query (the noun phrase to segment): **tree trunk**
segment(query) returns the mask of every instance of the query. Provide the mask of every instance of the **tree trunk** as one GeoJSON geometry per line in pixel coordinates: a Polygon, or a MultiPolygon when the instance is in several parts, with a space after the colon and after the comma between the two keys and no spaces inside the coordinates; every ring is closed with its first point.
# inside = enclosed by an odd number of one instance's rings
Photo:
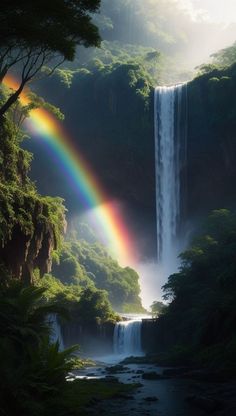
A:
{"type": "Polygon", "coordinates": [[[3,105],[0,109],[0,117],[2,117],[6,112],[17,100],[23,90],[24,86],[25,86],[25,82],[22,82],[20,86],[8,99],[3,105]]]}

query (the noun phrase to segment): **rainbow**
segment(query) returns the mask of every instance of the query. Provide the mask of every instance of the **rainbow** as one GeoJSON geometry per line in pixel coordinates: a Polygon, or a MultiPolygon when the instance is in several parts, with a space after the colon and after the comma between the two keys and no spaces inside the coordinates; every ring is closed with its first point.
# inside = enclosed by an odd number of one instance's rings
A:
{"type": "MultiPolygon", "coordinates": [[[[27,128],[31,133],[36,134],[45,142],[47,146],[56,158],[63,170],[70,185],[74,189],[78,196],[81,203],[92,212],[92,222],[99,234],[103,236],[104,242],[107,246],[112,256],[117,259],[122,266],[135,265],[136,259],[133,248],[132,238],[127,226],[124,221],[118,206],[115,202],[106,202],[108,198],[88,164],[79,152],[73,141],[60,122],[50,113],[44,109],[38,108],[30,111],[29,118],[27,122],[27,128]]],[[[11,89],[16,90],[19,84],[14,77],[7,75],[4,80],[4,84],[11,89]]],[[[27,92],[22,92],[20,96],[20,102],[24,106],[30,103],[27,92]]]]}

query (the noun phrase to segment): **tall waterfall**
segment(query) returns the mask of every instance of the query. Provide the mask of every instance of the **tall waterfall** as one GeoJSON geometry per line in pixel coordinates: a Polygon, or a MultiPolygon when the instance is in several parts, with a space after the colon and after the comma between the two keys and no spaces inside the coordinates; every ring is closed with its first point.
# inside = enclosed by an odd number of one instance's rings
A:
{"type": "Polygon", "coordinates": [[[114,353],[119,355],[128,356],[138,356],[142,355],[141,333],[142,319],[136,320],[124,321],[116,323],[114,331],[113,343],[114,347],[114,353]]]}
{"type": "Polygon", "coordinates": [[[155,90],[154,110],[155,118],[155,148],[156,170],[156,198],[157,220],[157,254],[158,260],[169,272],[173,272],[174,265],[169,263],[175,262],[178,254],[178,239],[183,199],[182,196],[184,185],[181,176],[181,169],[186,157],[186,96],[187,88],[186,84],[167,87],[157,87],[155,90]]]}

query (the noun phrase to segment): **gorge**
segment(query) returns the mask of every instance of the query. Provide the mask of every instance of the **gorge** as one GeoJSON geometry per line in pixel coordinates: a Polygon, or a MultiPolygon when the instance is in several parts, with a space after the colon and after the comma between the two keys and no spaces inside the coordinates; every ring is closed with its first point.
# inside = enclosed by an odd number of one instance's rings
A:
{"type": "MultiPolygon", "coordinates": [[[[102,0],[80,1],[54,0],[50,2],[9,0],[0,2],[0,320],[1,416],[70,416],[102,414],[106,416],[128,415],[201,416],[212,413],[216,416],[234,416],[236,412],[236,312],[236,193],[236,43],[232,44],[236,26],[236,19],[227,25],[205,18],[192,0],[102,0]]],[[[222,13],[228,6],[230,0],[222,6],[222,13]]],[[[220,6],[214,1],[214,12],[220,6]]]]}

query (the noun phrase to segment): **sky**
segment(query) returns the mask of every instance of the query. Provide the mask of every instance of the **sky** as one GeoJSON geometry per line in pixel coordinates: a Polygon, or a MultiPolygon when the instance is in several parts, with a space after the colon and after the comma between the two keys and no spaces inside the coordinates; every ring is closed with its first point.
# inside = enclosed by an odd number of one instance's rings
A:
{"type": "Polygon", "coordinates": [[[216,22],[220,22],[228,24],[236,21],[236,0],[177,0],[181,3],[188,8],[192,12],[195,17],[204,18],[204,19],[216,22]]]}

